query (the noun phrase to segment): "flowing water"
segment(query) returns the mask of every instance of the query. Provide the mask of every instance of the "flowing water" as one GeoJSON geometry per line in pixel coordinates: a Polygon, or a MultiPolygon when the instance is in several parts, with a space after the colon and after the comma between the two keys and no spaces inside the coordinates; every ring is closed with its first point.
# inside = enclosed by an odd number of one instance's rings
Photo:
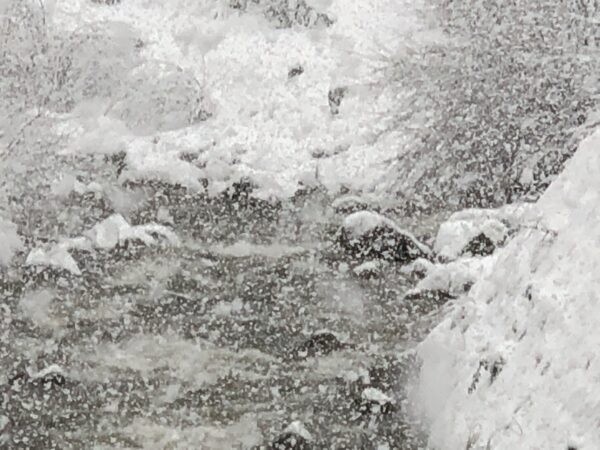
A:
{"type": "MultiPolygon", "coordinates": [[[[407,412],[404,386],[412,370],[410,350],[436,306],[425,303],[404,302],[402,296],[412,283],[395,265],[383,265],[377,274],[357,274],[334,244],[340,218],[330,206],[331,199],[317,191],[274,206],[237,194],[210,199],[204,196],[146,187],[146,201],[129,219],[142,222],[167,212],[182,242],[178,247],[129,245],[103,253],[72,252],[83,273],[78,276],[60,270],[23,268],[3,272],[0,312],[0,430],[0,448],[65,449],[110,449],[114,448],[195,449],[305,448],[322,449],[413,449],[425,447],[407,412]],[[269,447],[293,421],[300,421],[312,437],[306,446],[269,447]],[[364,393],[370,387],[391,398],[385,405],[373,403],[364,393]]],[[[69,196],[60,208],[77,208],[83,226],[111,213],[97,197],[69,196]]],[[[51,229],[52,212],[31,206],[26,220],[51,229]]]]}

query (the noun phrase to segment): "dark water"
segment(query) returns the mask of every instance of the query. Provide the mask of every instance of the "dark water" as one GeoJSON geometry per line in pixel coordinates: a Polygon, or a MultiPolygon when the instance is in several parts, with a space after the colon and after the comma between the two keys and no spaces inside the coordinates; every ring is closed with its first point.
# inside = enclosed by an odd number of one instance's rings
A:
{"type": "MultiPolygon", "coordinates": [[[[1,448],[74,449],[144,448],[153,449],[249,449],[272,443],[292,421],[300,421],[312,437],[304,449],[416,449],[425,447],[408,415],[404,387],[413,369],[410,348],[423,332],[428,315],[436,310],[434,304],[405,302],[401,298],[411,283],[395,265],[385,265],[371,277],[358,274],[335,246],[335,231],[341,218],[330,208],[331,198],[317,191],[273,207],[236,192],[214,199],[166,186],[134,186],[145,200],[128,215],[133,223],[155,220],[159,210],[169,215],[182,242],[179,247],[130,245],[104,253],[72,252],[82,271],[81,277],[56,270],[15,269],[2,273],[0,320],[1,448]],[[363,392],[374,387],[391,399],[385,405],[371,402],[363,392]],[[45,375],[32,379],[32,375],[55,364],[45,375]]],[[[75,211],[81,230],[112,212],[110,203],[95,196],[72,196],[61,202],[62,211],[75,211]]],[[[37,200],[19,220],[40,235],[47,235],[51,222],[62,223],[37,200]]],[[[65,234],[74,230],[63,226],[65,234]]]]}

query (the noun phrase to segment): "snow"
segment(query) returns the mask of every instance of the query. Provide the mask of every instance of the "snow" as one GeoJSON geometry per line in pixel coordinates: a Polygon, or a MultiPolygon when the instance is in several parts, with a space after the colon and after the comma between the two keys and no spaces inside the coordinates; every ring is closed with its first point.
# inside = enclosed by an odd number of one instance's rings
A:
{"type": "Polygon", "coordinates": [[[34,379],[40,379],[50,374],[59,374],[65,376],[65,372],[64,372],[63,368],[56,364],[53,364],[48,366],[36,373],[32,375],[33,380],[34,379]]]}
{"type": "Polygon", "coordinates": [[[16,253],[23,248],[23,243],[17,232],[17,226],[11,222],[0,217],[0,267],[8,265],[16,253]]]}
{"type": "Polygon", "coordinates": [[[110,249],[129,240],[139,240],[148,245],[154,245],[161,242],[158,238],[162,238],[170,245],[175,246],[179,245],[179,240],[176,234],[167,227],[154,223],[132,226],[119,214],[114,214],[96,225],[85,234],[90,239],[94,247],[106,250],[110,249]]]}
{"type": "Polygon", "coordinates": [[[493,264],[494,259],[492,257],[476,258],[468,257],[470,258],[463,258],[444,264],[431,264],[427,268],[426,276],[416,285],[414,291],[435,290],[442,290],[452,295],[459,295],[465,293],[465,287],[471,285],[483,275],[493,264]]]}
{"type": "MultiPolygon", "coordinates": [[[[72,121],[85,125],[70,145],[70,151],[108,152],[127,148],[129,166],[122,179],[157,178],[199,189],[199,179],[206,176],[211,182],[212,192],[224,189],[243,176],[249,177],[260,186],[255,194],[261,197],[289,197],[297,190],[299,181],[312,178],[333,191],[344,185],[355,191],[384,193],[391,162],[401,149],[405,137],[386,131],[388,113],[397,103],[395,95],[382,87],[382,61],[406,46],[410,37],[415,37],[423,26],[417,15],[415,2],[384,0],[338,0],[318,2],[317,9],[337,19],[331,27],[276,29],[256,11],[236,12],[220,0],[197,2],[178,0],[157,3],[144,0],[132,0],[102,8],[87,0],[57,1],[53,19],[61,29],[80,29],[86,24],[119,24],[119,29],[133,29],[126,34],[138,34],[144,45],[141,56],[148,61],[142,67],[159,65],[176,67],[183,86],[193,76],[202,88],[203,104],[214,115],[207,121],[175,127],[181,121],[166,113],[164,131],[145,135],[137,126],[128,131],[120,102],[104,116],[83,114],[72,117],[72,121]],[[331,116],[327,98],[328,90],[342,86],[349,88],[338,115],[331,116]],[[180,151],[198,152],[204,169],[178,159],[180,151]],[[289,67],[303,65],[304,73],[292,79],[287,78],[289,67]],[[312,156],[317,153],[325,156],[318,159],[312,156]]],[[[164,75],[139,77],[134,70],[124,84],[135,82],[135,90],[154,98],[156,79],[164,75]]],[[[176,84],[168,91],[181,96],[176,84]]]]}
{"type": "Polygon", "coordinates": [[[55,244],[51,244],[31,250],[26,259],[25,266],[45,266],[63,269],[75,275],[81,275],[81,271],[76,261],[70,254],[69,250],[74,249],[89,251],[93,251],[94,248],[102,250],[109,250],[129,240],[137,239],[148,245],[155,245],[164,242],[172,246],[179,246],[179,239],[176,234],[167,227],[154,223],[132,226],[119,214],[115,214],[96,224],[82,236],[71,238],[64,238],[55,244]]]}
{"type": "Polygon", "coordinates": [[[47,249],[41,248],[37,248],[32,250],[27,257],[25,263],[26,266],[45,266],[63,269],[75,275],[82,275],[77,263],[68,251],[67,247],[58,245],[60,246],[51,247],[47,249]]]}
{"type": "Polygon", "coordinates": [[[490,257],[493,261],[468,294],[457,302],[454,312],[435,328],[418,348],[418,353],[423,362],[414,395],[419,405],[418,411],[428,420],[431,448],[454,450],[495,448],[544,449],[565,449],[572,444],[579,450],[600,449],[600,365],[598,328],[600,324],[600,279],[597,275],[600,267],[600,178],[596,175],[600,164],[600,130],[583,142],[564,170],[535,205],[521,229],[507,246],[490,257]],[[493,379],[489,366],[503,360],[502,370],[493,379]],[[478,369],[483,362],[489,369],[478,369]]]}
{"type": "Polygon", "coordinates": [[[420,242],[409,232],[400,228],[394,221],[380,214],[369,211],[358,211],[347,216],[344,220],[342,225],[344,229],[348,234],[348,239],[357,239],[373,230],[377,228],[387,228],[410,239],[424,254],[429,255],[431,252],[429,248],[420,242]]]}

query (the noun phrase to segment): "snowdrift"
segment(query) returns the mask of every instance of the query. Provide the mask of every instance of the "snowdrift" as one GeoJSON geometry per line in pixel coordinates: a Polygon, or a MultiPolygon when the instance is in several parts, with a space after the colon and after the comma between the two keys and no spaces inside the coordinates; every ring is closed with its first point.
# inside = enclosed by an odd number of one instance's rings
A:
{"type": "Polygon", "coordinates": [[[522,221],[518,231],[508,245],[496,252],[469,294],[459,300],[451,313],[420,345],[417,351],[423,363],[414,392],[416,402],[429,428],[431,448],[444,450],[487,449],[600,449],[600,274],[600,130],[584,142],[562,173],[522,221]]]}

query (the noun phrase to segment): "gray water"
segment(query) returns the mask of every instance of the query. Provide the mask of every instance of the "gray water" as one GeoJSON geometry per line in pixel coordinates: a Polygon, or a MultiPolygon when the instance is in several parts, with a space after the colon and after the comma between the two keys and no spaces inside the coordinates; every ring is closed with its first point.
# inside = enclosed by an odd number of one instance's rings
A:
{"type": "MultiPolygon", "coordinates": [[[[274,207],[241,194],[213,199],[168,185],[130,186],[146,199],[128,217],[134,224],[156,219],[157,211],[168,212],[183,243],[177,248],[131,245],[105,253],[73,253],[83,273],[80,277],[53,269],[19,268],[2,273],[0,316],[0,402],[0,448],[67,449],[147,448],[152,449],[231,449],[267,448],[292,421],[300,421],[312,436],[309,446],[284,448],[342,449],[416,449],[425,447],[416,425],[411,421],[404,387],[415,369],[409,351],[425,331],[436,308],[435,302],[404,302],[402,296],[415,282],[402,274],[396,265],[383,265],[380,272],[369,277],[355,274],[353,265],[335,245],[337,227],[343,216],[332,211],[330,197],[317,189],[274,207]],[[371,386],[391,397],[390,407],[375,408],[361,396],[371,386]],[[316,332],[326,332],[338,338],[315,355],[306,344],[316,332]],[[45,378],[31,379],[30,375],[56,364],[45,378]]],[[[72,195],[51,211],[41,199],[33,199],[20,219],[22,227],[41,235],[73,233],[77,226],[83,229],[112,213],[112,208],[104,199],[87,195],[72,195]],[[75,210],[79,225],[64,227],[56,215],[75,210]]],[[[35,237],[32,232],[28,246],[33,248],[35,237]]]]}

